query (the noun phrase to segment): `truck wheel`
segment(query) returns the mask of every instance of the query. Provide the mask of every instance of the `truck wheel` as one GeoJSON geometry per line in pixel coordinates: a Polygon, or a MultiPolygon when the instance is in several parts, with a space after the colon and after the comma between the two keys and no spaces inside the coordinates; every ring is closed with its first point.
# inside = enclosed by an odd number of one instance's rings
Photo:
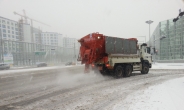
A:
{"type": "Polygon", "coordinates": [[[105,76],[106,74],[106,72],[102,70],[98,71],[102,74],[101,75],[105,76]]]}
{"type": "Polygon", "coordinates": [[[132,73],[132,69],[131,65],[126,65],[125,71],[125,75],[126,77],[130,77],[132,73]]]}
{"type": "Polygon", "coordinates": [[[122,66],[118,65],[117,67],[116,65],[115,72],[115,77],[117,78],[121,78],[123,76],[124,72],[124,70],[122,66]]]}
{"type": "Polygon", "coordinates": [[[143,74],[147,74],[149,71],[149,66],[146,64],[144,64],[142,68],[141,74],[142,73],[143,74]]]}

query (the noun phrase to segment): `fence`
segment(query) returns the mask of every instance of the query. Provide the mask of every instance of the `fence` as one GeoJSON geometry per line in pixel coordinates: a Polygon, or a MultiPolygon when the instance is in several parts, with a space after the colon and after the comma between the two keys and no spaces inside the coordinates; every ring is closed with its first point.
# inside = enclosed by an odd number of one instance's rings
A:
{"type": "Polygon", "coordinates": [[[17,41],[4,40],[0,39],[0,59],[1,57],[0,61],[1,63],[5,61],[5,56],[10,55],[13,57],[13,61],[12,61],[14,66],[20,66],[35,65],[37,61],[38,62],[46,62],[49,64],[54,64],[54,65],[63,63],[69,61],[76,61],[78,53],[79,53],[79,49],[70,48],[66,48],[57,46],[46,45],[40,44],[32,43],[17,41]]]}

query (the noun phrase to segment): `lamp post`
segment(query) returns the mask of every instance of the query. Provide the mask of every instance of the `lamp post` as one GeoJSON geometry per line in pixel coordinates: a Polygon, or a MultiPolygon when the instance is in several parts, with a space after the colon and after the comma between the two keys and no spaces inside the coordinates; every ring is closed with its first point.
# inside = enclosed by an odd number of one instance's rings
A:
{"type": "MultiPolygon", "coordinates": [[[[155,39],[155,36],[154,39],[154,47],[155,49],[153,50],[157,49],[155,47],[155,41],[160,40],[164,40],[162,39],[166,38],[166,36],[162,36],[161,38],[155,39]]],[[[154,63],[156,59],[155,52],[155,50],[154,52],[154,63]]]]}
{"type": "Polygon", "coordinates": [[[149,24],[149,41],[148,39],[149,43],[149,47],[151,45],[150,42],[150,24],[154,22],[150,20],[145,22],[148,24],[149,24]]]}
{"type": "MultiPolygon", "coordinates": [[[[184,10],[183,13],[180,9],[179,11],[179,15],[175,18],[174,17],[173,22],[175,22],[179,20],[179,18],[181,18],[184,14],[184,10]]],[[[184,3],[184,0],[183,1],[184,3]]]]}

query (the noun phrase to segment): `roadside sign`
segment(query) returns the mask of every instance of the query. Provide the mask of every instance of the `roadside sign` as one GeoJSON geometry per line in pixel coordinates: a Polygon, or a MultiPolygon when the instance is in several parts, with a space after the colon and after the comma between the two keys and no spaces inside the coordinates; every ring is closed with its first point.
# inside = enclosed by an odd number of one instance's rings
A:
{"type": "Polygon", "coordinates": [[[36,54],[34,55],[46,55],[46,52],[38,51],[34,53],[36,54]]]}
{"type": "Polygon", "coordinates": [[[13,55],[11,54],[4,54],[4,63],[7,64],[13,64],[13,55]]]}

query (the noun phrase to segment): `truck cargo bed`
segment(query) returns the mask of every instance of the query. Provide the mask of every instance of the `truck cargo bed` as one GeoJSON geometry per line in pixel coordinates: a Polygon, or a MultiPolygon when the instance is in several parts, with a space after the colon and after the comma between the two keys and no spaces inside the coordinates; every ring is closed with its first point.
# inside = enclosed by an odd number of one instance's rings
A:
{"type": "Polygon", "coordinates": [[[137,40],[134,39],[136,38],[132,39],[128,39],[113,37],[105,36],[105,52],[108,54],[137,54],[137,40]]]}

